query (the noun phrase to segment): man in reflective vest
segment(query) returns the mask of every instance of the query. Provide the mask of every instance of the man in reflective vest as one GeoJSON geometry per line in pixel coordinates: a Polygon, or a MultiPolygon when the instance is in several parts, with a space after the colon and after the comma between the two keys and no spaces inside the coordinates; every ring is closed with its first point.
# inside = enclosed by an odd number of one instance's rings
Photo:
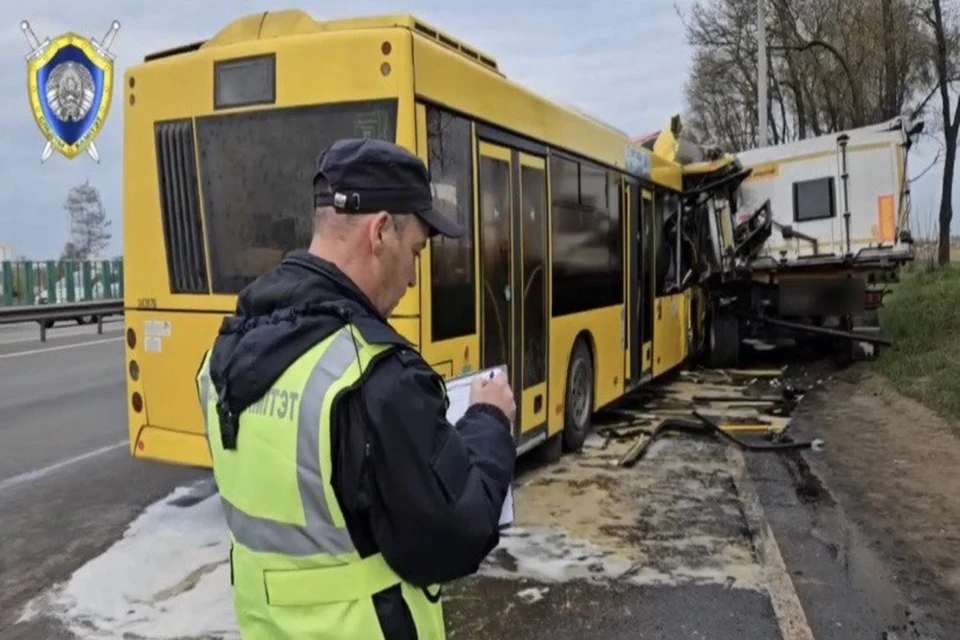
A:
{"type": "Polygon", "coordinates": [[[341,140],[321,152],[314,181],[314,236],[308,251],[295,251],[241,292],[235,314],[224,321],[211,351],[205,354],[197,378],[217,484],[231,537],[231,569],[236,615],[243,638],[278,640],[284,638],[377,640],[445,638],[440,584],[476,572],[482,559],[499,543],[498,519],[514,472],[515,447],[510,430],[517,409],[507,380],[476,381],[467,413],[455,426],[447,421],[443,381],[386,321],[408,287],[416,285],[417,256],[432,235],[458,237],[464,231],[433,207],[428,170],[416,156],[393,144],[372,140],[341,140]]]}

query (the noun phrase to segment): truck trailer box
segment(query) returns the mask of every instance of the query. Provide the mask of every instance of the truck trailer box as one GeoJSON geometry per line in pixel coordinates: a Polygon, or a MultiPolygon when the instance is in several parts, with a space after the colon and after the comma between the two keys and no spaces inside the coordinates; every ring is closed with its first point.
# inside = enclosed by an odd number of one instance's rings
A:
{"type": "Polygon", "coordinates": [[[757,257],[759,264],[773,259],[779,262],[813,257],[864,256],[909,254],[909,190],[906,178],[908,152],[914,137],[923,124],[897,118],[886,122],[790,143],[748,150],[735,154],[740,163],[751,172],[739,189],[739,211],[748,211],[768,199],[773,220],[772,233],[757,257]]]}

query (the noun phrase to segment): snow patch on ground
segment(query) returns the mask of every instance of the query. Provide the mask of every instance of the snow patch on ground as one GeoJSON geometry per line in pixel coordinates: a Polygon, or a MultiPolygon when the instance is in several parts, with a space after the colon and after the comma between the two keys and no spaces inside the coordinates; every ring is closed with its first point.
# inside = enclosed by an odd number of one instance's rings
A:
{"type": "Polygon", "coordinates": [[[630,569],[632,563],[609,559],[603,551],[591,543],[570,538],[566,533],[552,528],[540,527],[523,528],[515,527],[502,533],[500,543],[481,565],[479,575],[497,578],[529,578],[545,583],[560,583],[576,579],[599,580],[616,579],[630,569]]]}
{"type": "Polygon", "coordinates": [[[28,603],[20,619],[27,620],[40,616],[53,616],[79,637],[94,637],[100,640],[191,638],[239,638],[233,608],[229,566],[229,539],[218,496],[209,482],[178,489],[166,498],[150,506],[130,526],[122,538],[103,554],[84,565],[64,583],[58,584],[28,603]]]}

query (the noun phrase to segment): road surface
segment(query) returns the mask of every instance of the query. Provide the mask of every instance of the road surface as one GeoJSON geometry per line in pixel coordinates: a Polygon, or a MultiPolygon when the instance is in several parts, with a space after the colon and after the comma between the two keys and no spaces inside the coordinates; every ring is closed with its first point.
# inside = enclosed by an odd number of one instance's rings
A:
{"type": "Polygon", "coordinates": [[[4,640],[57,637],[56,631],[42,622],[12,627],[23,604],[46,587],[68,577],[79,566],[108,547],[142,509],[181,484],[205,475],[201,472],[131,460],[126,447],[124,356],[122,321],[105,322],[103,335],[97,335],[96,325],[50,329],[46,343],[40,342],[37,325],[0,326],[0,541],[0,635],[4,640]]]}
{"type": "MultiPolygon", "coordinates": [[[[862,473],[844,473],[857,459],[847,458],[830,469],[838,488],[818,476],[817,468],[834,464],[832,458],[745,452],[723,444],[678,438],[662,443],[631,470],[615,466],[625,444],[598,447],[595,437],[586,451],[547,468],[522,460],[517,485],[518,523],[477,574],[445,588],[451,639],[628,638],[712,638],[944,640],[957,636],[954,600],[924,586],[940,576],[883,552],[883,541],[895,539],[900,550],[913,541],[898,542],[903,530],[883,530],[887,511],[867,512],[849,497],[873,496],[886,471],[867,486],[862,473]],[[865,513],[853,524],[842,511],[847,503],[865,513]]],[[[56,328],[40,344],[35,326],[0,328],[0,639],[115,637],[158,629],[151,616],[177,626],[180,637],[229,637],[231,609],[222,525],[215,496],[208,492],[164,502],[175,488],[209,486],[209,472],[131,460],[126,445],[124,348],[121,322],[110,322],[100,336],[94,327],[56,328]],[[131,600],[129,625],[115,634],[70,632],[50,614],[71,609],[51,586],[67,583],[66,593],[90,592],[75,572],[85,566],[107,589],[127,583],[135,590],[171,570],[171,587],[148,584],[144,598],[131,600]],[[40,614],[17,623],[29,601],[40,614]],[[128,532],[133,522],[142,523],[139,540],[128,532]],[[122,548],[113,544],[126,534],[122,548]]],[[[856,428],[845,433],[806,414],[799,428],[854,456],[861,439],[856,428]]],[[[956,554],[944,532],[941,574],[949,576],[956,554]]],[[[890,490],[890,501],[903,494],[890,490]]]]}

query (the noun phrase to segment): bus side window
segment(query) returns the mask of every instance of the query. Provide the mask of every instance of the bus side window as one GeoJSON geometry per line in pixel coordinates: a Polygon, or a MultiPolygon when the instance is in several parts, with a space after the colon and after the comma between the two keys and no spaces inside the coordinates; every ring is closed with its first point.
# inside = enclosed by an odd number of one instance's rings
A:
{"type": "Polygon", "coordinates": [[[434,205],[438,210],[464,227],[467,231],[460,238],[454,239],[437,236],[431,239],[431,272],[432,338],[434,342],[474,334],[476,330],[476,318],[474,254],[472,134],[469,120],[432,106],[426,106],[428,163],[431,181],[435,192],[434,205]]]}
{"type": "Polygon", "coordinates": [[[606,170],[592,162],[571,160],[554,154],[550,159],[552,211],[552,226],[553,317],[621,304],[623,300],[623,286],[621,220],[618,191],[619,175],[609,174],[617,180],[611,189],[606,170]]]}

